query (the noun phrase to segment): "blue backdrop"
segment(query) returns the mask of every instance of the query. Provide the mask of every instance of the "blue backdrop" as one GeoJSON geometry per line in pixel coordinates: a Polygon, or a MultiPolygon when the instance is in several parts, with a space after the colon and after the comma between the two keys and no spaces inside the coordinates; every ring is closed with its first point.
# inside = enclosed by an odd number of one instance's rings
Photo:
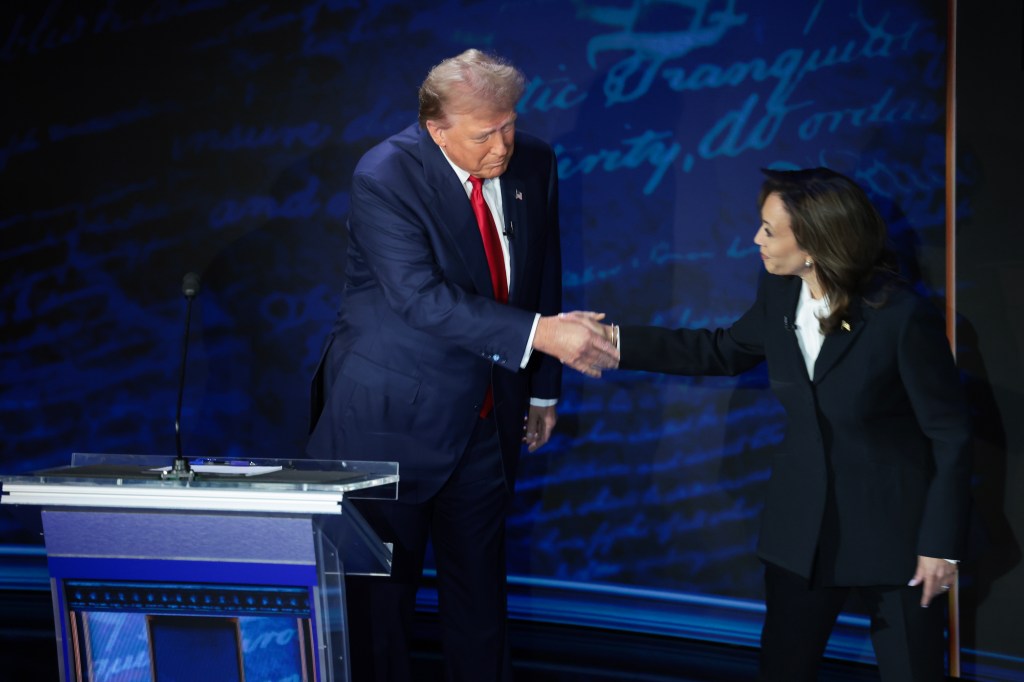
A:
{"type": "MultiPolygon", "coordinates": [[[[943,294],[946,5],[928,0],[564,0],[436,2],[422,8],[407,2],[329,0],[280,3],[220,0],[52,2],[6,2],[0,12],[0,74],[5,92],[0,137],[0,293],[4,338],[0,353],[0,470],[11,473],[67,463],[71,451],[173,454],[175,404],[185,306],[180,290],[183,273],[200,272],[203,288],[195,302],[182,427],[186,455],[289,458],[303,452],[308,416],[308,380],[341,298],[351,170],[363,151],[415,119],[417,86],[432,64],[471,46],[492,50],[520,65],[530,80],[517,125],[549,140],[559,152],[566,307],[605,311],[616,322],[726,326],[750,304],[761,267],[753,245],[761,167],[830,166],[859,180],[882,209],[910,276],[926,291],[943,294]]],[[[761,371],[735,379],[681,379],[622,372],[597,381],[569,375],[553,443],[524,458],[510,530],[510,573],[517,576],[758,600],[762,575],[753,553],[770,447],[781,439],[781,413],[761,371]]],[[[37,542],[16,516],[0,515],[0,540],[37,542]]]]}

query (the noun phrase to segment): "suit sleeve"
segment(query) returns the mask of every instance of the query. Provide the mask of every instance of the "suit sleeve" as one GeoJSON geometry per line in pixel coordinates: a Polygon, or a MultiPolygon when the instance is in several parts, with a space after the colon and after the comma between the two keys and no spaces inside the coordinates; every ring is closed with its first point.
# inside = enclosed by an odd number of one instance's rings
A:
{"type": "Polygon", "coordinates": [[[405,199],[387,184],[357,172],[353,179],[350,236],[352,250],[363,259],[390,308],[411,327],[464,348],[513,371],[517,370],[532,327],[534,313],[499,303],[491,298],[473,294],[447,278],[440,260],[442,255],[455,258],[453,246],[449,254],[440,254],[435,249],[445,249],[441,236],[428,234],[425,224],[432,219],[418,202],[405,199]]]}
{"type": "Polygon", "coordinates": [[[649,326],[620,326],[620,369],[638,370],[691,376],[706,375],[719,375],[734,376],[752,368],[765,359],[764,325],[767,295],[763,278],[754,305],[741,316],[731,327],[724,329],[671,329],[649,326]]]}
{"type": "Polygon", "coordinates": [[[934,471],[927,494],[919,531],[917,554],[939,558],[958,559],[963,557],[966,536],[967,512],[971,471],[969,414],[956,366],[945,335],[941,318],[928,302],[919,300],[902,328],[898,343],[899,371],[920,428],[932,444],[934,471]]]}

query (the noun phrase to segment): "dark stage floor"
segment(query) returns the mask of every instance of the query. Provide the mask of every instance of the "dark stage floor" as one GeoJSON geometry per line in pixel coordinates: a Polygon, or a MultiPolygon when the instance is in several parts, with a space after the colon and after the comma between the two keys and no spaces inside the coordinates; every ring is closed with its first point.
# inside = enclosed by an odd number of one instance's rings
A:
{"type": "MultiPolygon", "coordinates": [[[[738,682],[755,679],[757,654],[755,650],[661,637],[514,621],[511,625],[511,641],[517,682],[601,682],[629,680],[633,682],[738,682]]],[[[56,682],[58,678],[49,593],[38,592],[5,592],[0,605],[0,680],[7,682],[56,682]]],[[[425,614],[418,628],[417,664],[422,682],[442,680],[434,620],[425,614]]],[[[880,679],[873,667],[826,662],[820,677],[821,682],[857,682],[880,679]]]]}

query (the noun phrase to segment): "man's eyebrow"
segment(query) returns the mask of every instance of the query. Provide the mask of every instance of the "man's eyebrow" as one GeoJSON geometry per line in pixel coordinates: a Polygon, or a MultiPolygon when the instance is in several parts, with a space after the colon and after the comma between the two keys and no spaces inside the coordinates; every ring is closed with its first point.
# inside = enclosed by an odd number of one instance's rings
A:
{"type": "Polygon", "coordinates": [[[504,128],[513,123],[517,120],[517,114],[512,114],[512,115],[496,126],[480,132],[478,135],[480,137],[496,132],[504,128]]]}

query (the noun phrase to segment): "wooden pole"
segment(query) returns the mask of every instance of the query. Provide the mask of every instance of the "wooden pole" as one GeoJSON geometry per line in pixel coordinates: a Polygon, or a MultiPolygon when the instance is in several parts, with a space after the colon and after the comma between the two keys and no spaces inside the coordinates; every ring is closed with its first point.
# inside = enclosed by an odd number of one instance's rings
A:
{"type": "MultiPolygon", "coordinates": [[[[945,236],[946,240],[945,297],[946,329],[951,349],[956,356],[956,187],[956,59],[957,37],[957,0],[948,0],[946,86],[946,151],[945,236]]],[[[949,674],[950,678],[960,678],[959,582],[958,574],[948,593],[948,634],[949,674]]]]}

